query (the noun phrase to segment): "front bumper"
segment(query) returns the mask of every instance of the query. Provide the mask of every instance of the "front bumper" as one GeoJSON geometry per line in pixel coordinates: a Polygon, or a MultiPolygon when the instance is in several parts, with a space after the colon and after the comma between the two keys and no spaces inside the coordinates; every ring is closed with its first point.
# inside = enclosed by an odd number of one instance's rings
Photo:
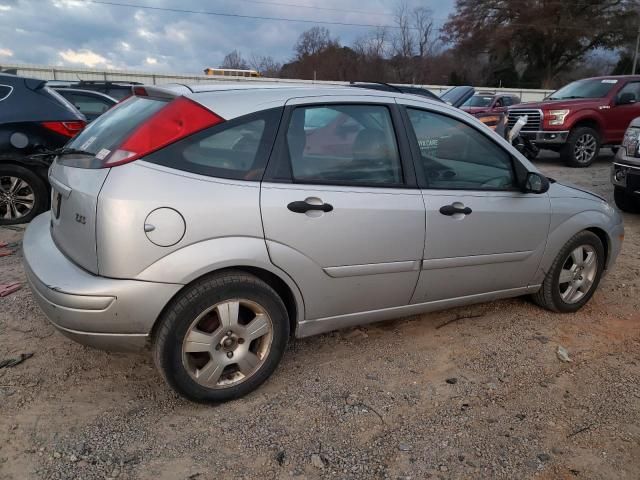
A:
{"type": "Polygon", "coordinates": [[[624,189],[628,194],[640,197],[640,166],[619,162],[617,158],[612,166],[611,173],[611,181],[614,186],[624,189]]]}
{"type": "Polygon", "coordinates": [[[133,350],[143,348],[147,343],[153,325],[165,306],[183,285],[115,279],[96,276],[80,268],[66,257],[55,244],[50,233],[50,213],[46,212],[34,219],[26,230],[23,242],[25,272],[35,299],[52,324],[65,335],[82,344],[108,350],[133,350]]]}
{"type": "Polygon", "coordinates": [[[561,145],[567,142],[569,131],[521,131],[520,135],[526,138],[534,143],[538,145],[561,145]]]}

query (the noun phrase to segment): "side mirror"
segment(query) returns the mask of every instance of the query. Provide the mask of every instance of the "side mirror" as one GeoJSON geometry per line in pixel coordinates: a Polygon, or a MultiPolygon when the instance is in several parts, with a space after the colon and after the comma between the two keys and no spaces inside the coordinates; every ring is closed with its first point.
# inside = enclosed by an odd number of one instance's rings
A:
{"type": "Polygon", "coordinates": [[[547,192],[549,189],[550,183],[548,179],[544,176],[536,172],[528,172],[526,178],[525,184],[523,189],[525,193],[530,193],[541,194],[547,192]]]}
{"type": "Polygon", "coordinates": [[[619,105],[623,105],[636,103],[636,97],[635,93],[628,92],[621,94],[618,98],[616,104],[619,105]]]}

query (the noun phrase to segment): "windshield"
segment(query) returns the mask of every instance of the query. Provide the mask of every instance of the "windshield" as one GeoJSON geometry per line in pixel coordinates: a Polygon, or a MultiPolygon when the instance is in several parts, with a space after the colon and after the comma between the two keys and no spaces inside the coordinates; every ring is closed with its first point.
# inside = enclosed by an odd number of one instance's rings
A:
{"type": "Polygon", "coordinates": [[[615,79],[587,79],[574,82],[560,89],[547,98],[551,100],[586,98],[602,98],[608,95],[608,94],[619,81],[615,79]]]}
{"type": "Polygon", "coordinates": [[[481,96],[477,95],[472,97],[468,100],[461,106],[466,107],[486,107],[490,105],[493,99],[493,96],[481,96]]]}

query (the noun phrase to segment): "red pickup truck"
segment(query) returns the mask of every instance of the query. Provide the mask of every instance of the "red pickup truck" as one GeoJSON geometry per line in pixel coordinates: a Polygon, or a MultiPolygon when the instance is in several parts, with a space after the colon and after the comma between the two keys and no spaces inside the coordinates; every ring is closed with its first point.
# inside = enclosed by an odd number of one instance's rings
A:
{"type": "Polygon", "coordinates": [[[541,102],[522,103],[509,109],[508,120],[509,128],[513,126],[519,117],[526,114],[529,120],[520,132],[540,148],[559,152],[568,165],[574,167],[588,167],[597,156],[601,146],[617,148],[622,142],[625,131],[632,119],[640,116],[640,76],[606,76],[579,80],[569,84],[555,92],[541,102]]]}

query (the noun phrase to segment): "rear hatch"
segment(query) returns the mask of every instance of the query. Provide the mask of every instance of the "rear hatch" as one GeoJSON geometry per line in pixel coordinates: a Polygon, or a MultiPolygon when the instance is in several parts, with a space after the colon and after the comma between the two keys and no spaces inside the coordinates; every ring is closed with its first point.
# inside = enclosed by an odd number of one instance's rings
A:
{"type": "MultiPolygon", "coordinates": [[[[161,100],[139,97],[135,97],[118,105],[92,123],[66,146],[67,151],[56,158],[49,172],[49,179],[52,187],[51,228],[53,239],[60,250],[77,264],[90,272],[98,274],[98,262],[96,240],[96,217],[98,196],[111,168],[103,161],[120,146],[136,127],[162,108],[167,103],[161,100]]],[[[127,212],[123,210],[122,215],[126,216],[127,212]]]]}
{"type": "MultiPolygon", "coordinates": [[[[51,231],[58,248],[81,267],[96,274],[100,274],[100,246],[97,242],[99,196],[112,168],[137,160],[178,140],[222,121],[220,117],[186,97],[177,97],[174,92],[159,88],[145,87],[136,87],[137,95],[126,99],[98,118],[69,143],[57,157],[50,170],[50,182],[52,186],[51,231]]],[[[126,199],[110,198],[120,206],[108,215],[119,217],[107,219],[113,224],[127,224],[137,205],[126,199]]]]}

